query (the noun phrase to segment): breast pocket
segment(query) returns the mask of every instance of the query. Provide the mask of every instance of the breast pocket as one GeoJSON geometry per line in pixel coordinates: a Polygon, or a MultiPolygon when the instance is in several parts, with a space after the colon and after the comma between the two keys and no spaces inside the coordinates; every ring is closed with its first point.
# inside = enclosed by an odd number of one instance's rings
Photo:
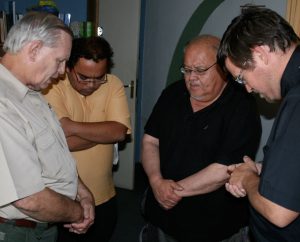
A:
{"type": "Polygon", "coordinates": [[[40,130],[36,137],[36,146],[40,162],[42,169],[42,176],[46,179],[46,183],[59,181],[64,182],[69,182],[67,181],[70,177],[70,174],[76,173],[76,165],[67,147],[62,146],[60,142],[53,132],[49,127],[45,127],[44,129],[40,130]]]}

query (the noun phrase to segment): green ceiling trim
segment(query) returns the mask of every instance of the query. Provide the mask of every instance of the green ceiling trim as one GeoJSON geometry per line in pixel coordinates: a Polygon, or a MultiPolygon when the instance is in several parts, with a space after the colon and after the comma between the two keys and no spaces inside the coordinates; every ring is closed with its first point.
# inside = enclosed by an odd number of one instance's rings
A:
{"type": "Polygon", "coordinates": [[[204,0],[199,6],[193,14],[187,24],[181,35],[176,47],[168,73],[168,76],[166,86],[182,78],[182,75],[179,70],[182,64],[183,53],[183,49],[185,45],[188,41],[196,36],[200,33],[202,28],[207,20],[211,14],[224,0],[204,0]]]}

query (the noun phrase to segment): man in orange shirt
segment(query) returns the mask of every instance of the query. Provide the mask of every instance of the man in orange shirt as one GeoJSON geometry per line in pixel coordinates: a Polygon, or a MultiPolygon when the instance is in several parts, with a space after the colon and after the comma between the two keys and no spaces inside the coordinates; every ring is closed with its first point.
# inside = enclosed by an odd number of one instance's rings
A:
{"type": "Polygon", "coordinates": [[[88,38],[80,38],[74,40],[70,58],[67,64],[66,76],[65,80],[59,82],[50,89],[46,97],[58,116],[66,136],[69,147],[73,155],[77,162],[77,166],[80,177],[92,192],[95,198],[96,212],[95,222],[86,235],[75,235],[62,228],[59,234],[59,241],[87,241],[91,242],[96,241],[109,241],[115,227],[117,216],[116,194],[113,182],[112,173],[113,149],[114,143],[124,140],[126,136],[131,131],[130,121],[130,117],[123,83],[114,75],[108,74],[113,65],[112,58],[113,52],[110,45],[104,38],[98,37],[92,37],[88,38]]]}

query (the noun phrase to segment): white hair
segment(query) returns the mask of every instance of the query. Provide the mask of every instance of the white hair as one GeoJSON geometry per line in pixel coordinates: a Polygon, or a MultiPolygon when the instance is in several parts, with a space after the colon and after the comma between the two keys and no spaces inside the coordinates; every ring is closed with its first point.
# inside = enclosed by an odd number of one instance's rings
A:
{"type": "Polygon", "coordinates": [[[73,36],[72,31],[57,17],[55,15],[43,12],[29,12],[20,20],[16,24],[12,26],[3,45],[3,49],[5,52],[16,53],[22,49],[28,42],[35,40],[40,40],[45,45],[49,47],[54,47],[56,43],[60,39],[61,31],[68,33],[72,38],[73,36]]]}

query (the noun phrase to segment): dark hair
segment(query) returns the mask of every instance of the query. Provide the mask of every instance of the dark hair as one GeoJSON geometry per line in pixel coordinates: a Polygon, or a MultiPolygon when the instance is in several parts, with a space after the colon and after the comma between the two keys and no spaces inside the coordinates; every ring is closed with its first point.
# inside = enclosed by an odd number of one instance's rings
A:
{"type": "Polygon", "coordinates": [[[254,68],[255,64],[254,65],[251,49],[256,46],[267,45],[272,52],[279,48],[283,52],[293,44],[295,44],[300,40],[291,26],[285,19],[275,12],[269,9],[263,8],[251,7],[251,8],[243,10],[241,14],[233,19],[230,25],[229,25],[222,38],[217,56],[219,65],[225,69],[225,59],[228,57],[235,66],[245,69],[254,68]]]}
{"type": "Polygon", "coordinates": [[[87,38],[78,38],[73,40],[72,48],[69,60],[67,62],[67,66],[71,69],[73,69],[77,62],[78,62],[79,58],[83,58],[97,62],[101,60],[107,59],[108,67],[107,65],[108,71],[109,73],[114,64],[112,60],[113,52],[113,51],[110,45],[104,38],[100,37],[89,37],[87,38]]]}

